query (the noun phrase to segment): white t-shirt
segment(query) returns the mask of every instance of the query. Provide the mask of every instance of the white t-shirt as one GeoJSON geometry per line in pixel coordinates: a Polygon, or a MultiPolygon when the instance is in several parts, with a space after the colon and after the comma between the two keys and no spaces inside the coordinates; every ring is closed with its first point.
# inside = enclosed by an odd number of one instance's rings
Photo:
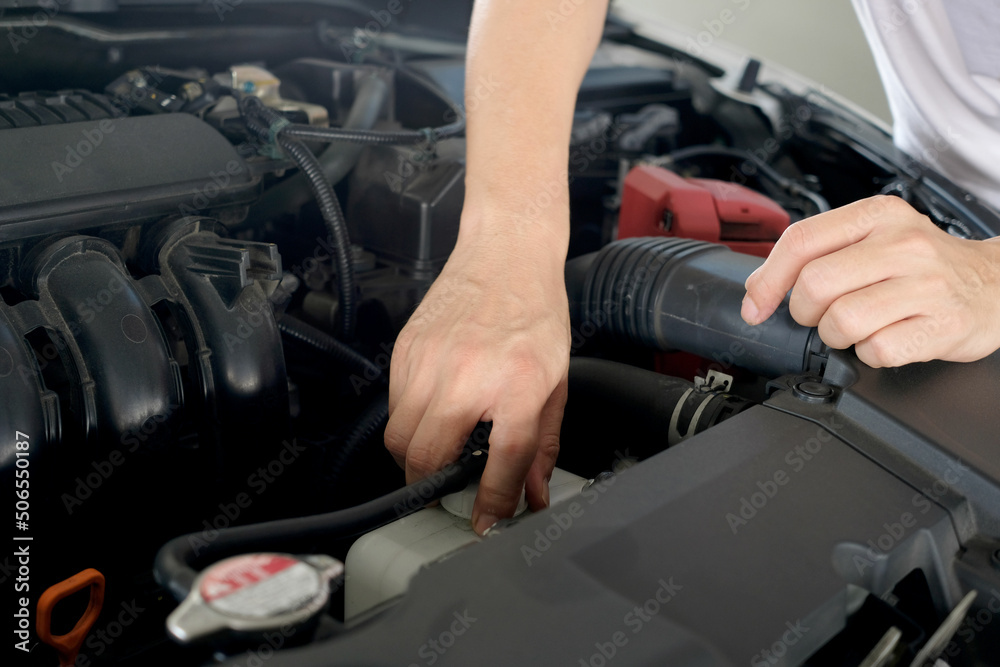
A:
{"type": "Polygon", "coordinates": [[[872,50],[888,99],[893,118],[895,144],[913,157],[939,171],[1000,211],[1000,2],[996,0],[852,0],[872,50]]]}

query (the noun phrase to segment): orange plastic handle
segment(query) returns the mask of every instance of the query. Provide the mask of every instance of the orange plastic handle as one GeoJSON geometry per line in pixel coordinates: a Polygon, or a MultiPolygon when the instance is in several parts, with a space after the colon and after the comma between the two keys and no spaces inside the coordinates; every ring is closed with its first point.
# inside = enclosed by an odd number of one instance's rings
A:
{"type": "Polygon", "coordinates": [[[104,602],[105,580],[104,575],[95,569],[89,568],[47,589],[40,597],[37,606],[37,618],[36,629],[40,639],[55,649],[59,655],[61,667],[69,667],[74,664],[87,635],[100,614],[104,602]],[[51,616],[55,605],[64,598],[81,590],[91,586],[89,603],[87,609],[71,631],[64,635],[52,636],[51,631],[51,616]]]}

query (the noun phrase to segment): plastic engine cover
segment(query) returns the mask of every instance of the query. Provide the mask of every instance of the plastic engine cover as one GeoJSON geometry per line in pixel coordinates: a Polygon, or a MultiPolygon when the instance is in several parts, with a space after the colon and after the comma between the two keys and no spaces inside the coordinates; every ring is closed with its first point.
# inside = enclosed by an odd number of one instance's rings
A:
{"type": "Polygon", "coordinates": [[[686,238],[724,244],[735,251],[767,258],[775,242],[790,223],[790,216],[782,207],[769,198],[741,185],[713,179],[684,178],[664,168],[646,165],[633,168],[625,178],[618,230],[618,239],[646,236],[664,236],[686,238]]]}

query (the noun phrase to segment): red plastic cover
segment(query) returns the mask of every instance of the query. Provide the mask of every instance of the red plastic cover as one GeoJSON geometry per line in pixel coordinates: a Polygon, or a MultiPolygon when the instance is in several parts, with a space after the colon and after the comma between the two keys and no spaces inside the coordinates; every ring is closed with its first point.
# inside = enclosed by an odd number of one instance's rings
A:
{"type": "Polygon", "coordinates": [[[790,215],[772,199],[739,184],[713,179],[684,178],[664,168],[653,166],[640,166],[632,169],[625,179],[619,220],[618,239],[645,236],[663,236],[687,238],[725,244],[734,251],[766,257],[781,234],[790,225],[790,215]]]}

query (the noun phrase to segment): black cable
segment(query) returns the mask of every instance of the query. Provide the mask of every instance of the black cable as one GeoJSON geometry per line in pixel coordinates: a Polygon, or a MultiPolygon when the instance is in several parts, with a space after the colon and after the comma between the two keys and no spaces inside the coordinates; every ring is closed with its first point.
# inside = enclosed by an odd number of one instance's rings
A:
{"type": "MultiPolygon", "coordinates": [[[[387,83],[375,74],[366,78],[360,83],[354,100],[344,122],[343,129],[352,130],[371,130],[376,123],[390,91],[387,83]]],[[[334,186],[343,179],[356,165],[364,149],[364,145],[350,144],[348,145],[332,145],[317,156],[328,179],[334,186]]]]}
{"type": "Polygon", "coordinates": [[[818,213],[829,211],[831,207],[825,198],[793,180],[781,174],[770,165],[760,160],[748,151],[720,146],[694,146],[670,152],[667,157],[674,162],[681,162],[700,157],[725,157],[751,161],[759,170],[762,175],[768,178],[790,194],[808,199],[816,209],[818,213]]]}
{"type": "Polygon", "coordinates": [[[291,136],[311,141],[331,142],[338,141],[376,145],[394,145],[417,144],[423,142],[431,143],[462,134],[466,128],[464,114],[460,108],[456,108],[450,96],[435,82],[422,73],[416,71],[404,65],[400,65],[379,59],[369,59],[370,62],[391,68],[400,75],[423,87],[447,106],[455,111],[456,121],[436,128],[426,128],[418,130],[405,130],[383,131],[347,128],[319,128],[308,125],[297,124],[289,125],[284,131],[289,132],[291,136]]]}
{"type": "MultiPolygon", "coordinates": [[[[462,133],[465,129],[465,113],[461,105],[457,105],[450,94],[424,72],[418,70],[404,63],[375,56],[366,56],[364,64],[372,64],[391,69],[397,78],[404,78],[421,87],[435,97],[453,114],[456,120],[450,124],[437,128],[428,128],[421,130],[402,130],[407,134],[400,143],[418,143],[430,139],[434,141],[455,136],[462,133]]],[[[394,134],[391,132],[383,134],[394,134]]]]}
{"type": "MultiPolygon", "coordinates": [[[[277,217],[286,212],[295,213],[313,197],[311,187],[304,173],[297,173],[265,191],[258,202],[252,209],[244,226],[252,226],[277,217]]],[[[344,129],[371,129],[375,124],[389,92],[387,84],[377,76],[371,75],[361,82],[344,124],[344,129]]],[[[330,144],[317,157],[327,179],[334,187],[356,166],[366,146],[359,144],[330,144]]]]}
{"type": "Polygon", "coordinates": [[[458,462],[425,479],[358,506],[324,514],[268,522],[218,530],[212,539],[202,533],[195,533],[174,538],[161,548],[154,563],[154,576],[179,602],[187,596],[198,574],[195,569],[236,554],[270,550],[294,551],[294,545],[308,543],[318,539],[331,540],[348,538],[374,529],[415,512],[430,502],[464,489],[471,480],[482,473],[487,457],[484,450],[473,451],[467,448],[458,462]]]}
{"type": "Polygon", "coordinates": [[[362,375],[366,381],[372,382],[383,378],[383,372],[381,368],[346,344],[323,331],[301,320],[289,315],[285,315],[278,320],[278,327],[284,338],[300,343],[358,374],[362,375]]]}
{"type": "Polygon", "coordinates": [[[317,159],[308,148],[296,139],[285,135],[282,128],[287,126],[287,119],[275,110],[265,107],[257,97],[242,97],[239,102],[241,113],[248,129],[269,143],[275,136],[279,145],[307,177],[312,188],[328,231],[333,241],[339,296],[338,310],[340,323],[339,337],[350,341],[354,334],[356,322],[356,299],[353,260],[346,222],[338,200],[317,159]]]}
{"type": "Polygon", "coordinates": [[[424,142],[431,143],[460,134],[464,131],[465,122],[461,120],[444,126],[419,130],[398,130],[386,131],[317,127],[299,124],[289,124],[280,131],[282,135],[309,141],[332,142],[339,141],[375,145],[395,145],[416,144],[424,142]]]}
{"type": "Polygon", "coordinates": [[[309,180],[315,194],[324,221],[333,241],[339,296],[338,311],[340,326],[338,334],[345,340],[352,340],[356,324],[356,300],[353,257],[345,219],[337,198],[319,163],[313,154],[298,140],[279,134],[277,143],[296,163],[309,180]]]}

